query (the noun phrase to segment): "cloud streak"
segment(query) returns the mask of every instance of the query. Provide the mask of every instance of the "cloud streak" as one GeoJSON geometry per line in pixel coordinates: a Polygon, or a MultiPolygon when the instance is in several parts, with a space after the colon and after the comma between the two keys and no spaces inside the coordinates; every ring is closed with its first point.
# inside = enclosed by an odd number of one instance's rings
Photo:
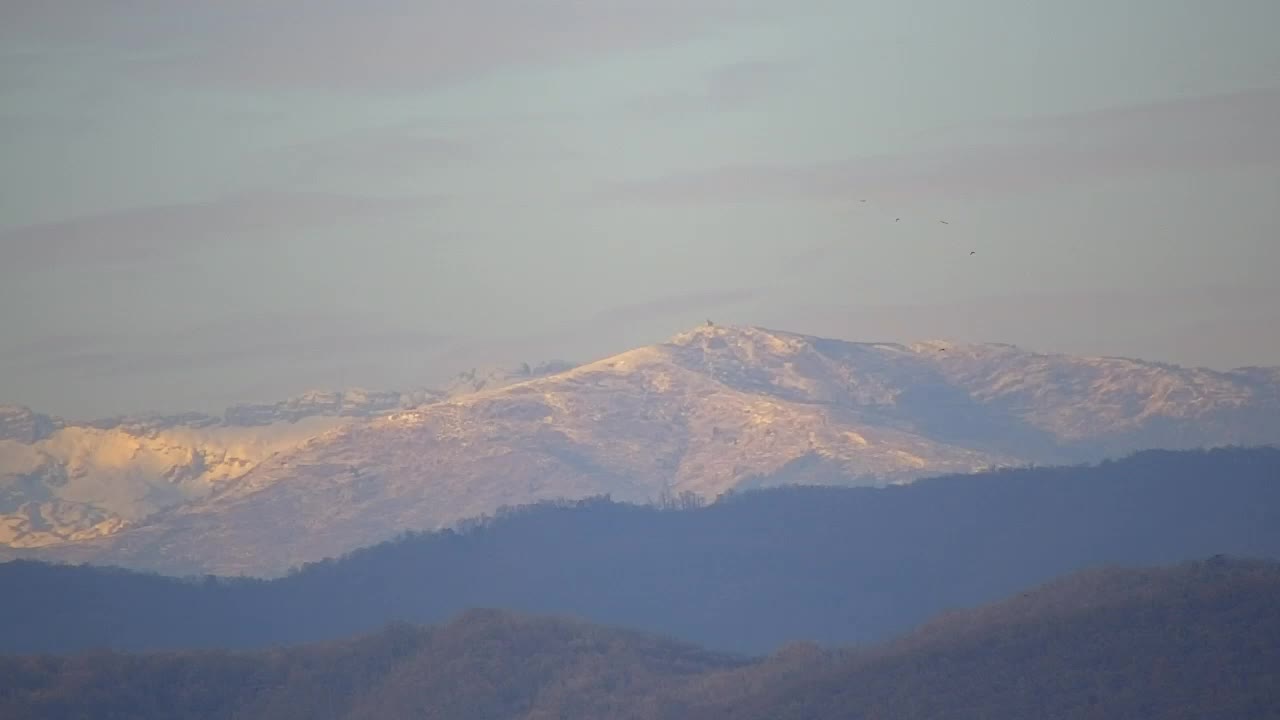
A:
{"type": "Polygon", "coordinates": [[[1204,286],[1150,291],[1141,289],[998,295],[936,303],[881,305],[826,304],[822,305],[796,305],[765,312],[760,324],[788,322],[788,329],[833,337],[855,338],[866,341],[910,342],[937,339],[959,342],[1014,342],[1037,351],[1166,359],[1223,370],[1250,364],[1273,364],[1280,360],[1267,330],[1280,320],[1280,289],[1229,286],[1204,286]]]}
{"type": "Polygon", "coordinates": [[[599,189],[593,199],[610,202],[667,206],[841,200],[857,194],[942,194],[1007,193],[1065,183],[1172,172],[1197,172],[1280,163],[1280,89],[1263,90],[1028,119],[1001,124],[1022,134],[1006,142],[961,146],[926,152],[862,157],[819,164],[784,163],[724,166],[645,179],[614,182],[599,189]]]}
{"type": "Polygon", "coordinates": [[[751,108],[763,104],[785,88],[787,82],[801,72],[802,66],[794,61],[759,59],[736,62],[719,68],[708,75],[699,91],[678,92],[639,98],[629,106],[639,114],[663,116],[689,112],[712,111],[731,111],[751,108]]]}
{"type": "Polygon", "coordinates": [[[136,69],[182,81],[204,81],[244,88],[315,88],[335,90],[413,91],[513,66],[573,60],[684,42],[722,23],[772,16],[778,9],[763,0],[613,0],[605,3],[576,0],[473,0],[459,3],[446,0],[374,0],[357,4],[339,0],[295,1],[227,0],[223,2],[180,5],[160,0],[138,0],[123,8],[84,0],[42,4],[21,2],[8,12],[8,35],[59,42],[89,42],[125,48],[163,46],[179,41],[185,51],[139,63],[136,69]]]}
{"type": "Polygon", "coordinates": [[[388,327],[373,318],[357,314],[326,312],[313,314],[287,313],[264,313],[189,326],[143,330],[126,334],[94,334],[66,335],[17,346],[5,354],[5,365],[21,372],[62,372],[83,379],[109,379],[175,371],[199,370],[275,360],[299,359],[313,356],[342,357],[395,353],[436,352],[457,339],[448,335],[409,328],[388,327]]]}
{"type": "Polygon", "coordinates": [[[615,326],[620,324],[640,322],[693,312],[702,312],[734,306],[762,298],[766,295],[767,288],[742,288],[716,291],[698,291],[667,296],[650,301],[616,306],[595,314],[588,323],[590,327],[615,326]]]}
{"type": "Polygon", "coordinates": [[[471,143],[460,139],[428,132],[410,125],[354,131],[339,135],[290,145],[266,153],[262,160],[273,167],[287,169],[289,178],[300,179],[318,176],[403,177],[426,171],[473,161],[481,155],[481,150],[471,143]]]}
{"type": "Polygon", "coordinates": [[[260,191],[228,195],[208,202],[143,207],[9,229],[0,232],[0,247],[4,250],[6,269],[30,271],[56,267],[122,265],[172,260],[197,250],[206,244],[230,241],[249,233],[307,228],[364,217],[420,211],[440,203],[439,197],[382,197],[333,194],[260,191]]]}

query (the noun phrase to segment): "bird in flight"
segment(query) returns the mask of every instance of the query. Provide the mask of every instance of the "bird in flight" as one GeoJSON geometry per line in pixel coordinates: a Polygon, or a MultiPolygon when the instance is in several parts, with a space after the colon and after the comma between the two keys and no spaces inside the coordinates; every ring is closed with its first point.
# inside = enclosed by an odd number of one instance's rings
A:
{"type": "Polygon", "coordinates": [[[970,254],[971,256],[977,253],[975,252],[977,251],[971,251],[970,254]]]}
{"type": "Polygon", "coordinates": [[[895,218],[895,222],[899,222],[900,220],[900,218],[895,218]]]}
{"type": "Polygon", "coordinates": [[[949,224],[949,222],[944,220],[943,220],[938,221],[942,224],[949,224]]]}

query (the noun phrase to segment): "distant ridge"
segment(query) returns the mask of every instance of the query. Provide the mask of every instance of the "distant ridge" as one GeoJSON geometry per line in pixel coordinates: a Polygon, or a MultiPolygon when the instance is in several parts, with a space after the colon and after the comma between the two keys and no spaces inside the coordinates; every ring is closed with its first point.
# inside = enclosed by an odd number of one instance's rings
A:
{"type": "Polygon", "coordinates": [[[877,648],[834,654],[781,655],[764,664],[733,671],[700,706],[683,708],[680,716],[691,720],[792,718],[806,720],[878,717],[903,718],[1098,718],[1103,720],[1199,718],[1258,720],[1274,719],[1280,694],[1274,680],[1280,673],[1280,614],[1274,611],[1274,597],[1280,590],[1280,564],[1217,556],[1166,567],[1144,568],[1098,568],[1064,577],[1001,602],[935,619],[902,639],[877,648]],[[753,689],[734,694],[734,685],[753,689]]]}
{"type": "Polygon", "coordinates": [[[796,642],[766,657],[750,659],[711,652],[666,638],[560,618],[473,608],[434,628],[395,623],[371,635],[327,643],[236,654],[204,651],[138,655],[98,652],[72,657],[0,657],[0,716],[31,720],[95,716],[107,712],[138,720],[180,717],[261,720],[449,717],[590,720],[603,717],[650,720],[902,718],[1037,718],[1270,720],[1275,717],[1280,659],[1280,616],[1274,609],[1280,590],[1280,564],[1221,557],[1158,568],[1102,568],[1064,577],[998,603],[941,617],[898,641],[863,649],[831,651],[796,642]]]}
{"type": "Polygon", "coordinates": [[[494,388],[572,367],[570,362],[549,362],[507,370],[492,368],[460,374],[445,390],[373,391],[356,388],[334,391],[312,390],[280,402],[232,405],[220,416],[195,412],[172,415],[121,416],[80,422],[44,415],[22,406],[0,406],[0,547],[33,548],[85,540],[117,533],[160,511],[198,500],[225,488],[271,455],[293,449],[344,424],[376,418],[487,387],[494,388]]]}
{"type": "Polygon", "coordinates": [[[1222,449],[1211,451],[1151,451],[1098,466],[1004,470],[969,476],[942,477],[889,488],[792,487],[732,494],[705,508],[673,512],[597,499],[554,503],[507,511],[452,531],[413,535],[312,565],[275,581],[175,579],[86,566],[47,565],[23,561],[0,564],[0,587],[22,589],[0,595],[0,652],[62,651],[100,647],[122,648],[247,647],[328,639],[372,630],[392,620],[435,623],[471,607],[498,607],[529,612],[565,614],[667,634],[721,650],[767,652],[792,639],[846,644],[887,639],[943,611],[986,603],[1066,573],[1102,565],[1158,565],[1219,554],[1280,560],[1280,449],[1222,449]]]}
{"type": "MultiPolygon", "coordinates": [[[[1040,354],[1001,344],[856,343],[753,327],[703,325],[664,341],[582,365],[463,375],[450,396],[365,417],[308,421],[327,424],[248,453],[202,452],[197,468],[222,467],[220,458],[234,458],[240,470],[197,474],[139,488],[158,498],[175,488],[199,488],[160,506],[137,507],[120,522],[87,514],[70,541],[19,551],[27,556],[228,574],[274,575],[298,564],[344,553],[406,531],[439,528],[510,505],[605,494],[634,503],[687,494],[708,501],[728,491],[799,482],[878,486],[995,467],[1090,462],[1147,448],[1183,449],[1280,443],[1280,373],[1257,369],[1223,372],[1123,359],[1040,354]]],[[[59,517],[81,517],[81,496],[60,495],[0,510],[18,514],[16,537],[29,537],[59,517]]],[[[28,487],[34,471],[24,464],[7,476],[13,487],[28,487]]],[[[58,487],[56,463],[36,481],[39,488],[58,487]]]]}

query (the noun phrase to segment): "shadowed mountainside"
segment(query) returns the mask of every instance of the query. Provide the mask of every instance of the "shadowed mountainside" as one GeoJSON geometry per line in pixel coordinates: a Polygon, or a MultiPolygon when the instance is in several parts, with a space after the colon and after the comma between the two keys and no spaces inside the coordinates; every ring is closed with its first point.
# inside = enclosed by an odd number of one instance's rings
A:
{"type": "Polygon", "coordinates": [[[939,618],[899,640],[875,649],[824,654],[798,651],[766,663],[716,675],[712,686],[685,692],[686,705],[667,717],[694,720],[836,720],[844,718],[952,718],[956,719],[1023,718],[1262,719],[1276,718],[1280,701],[1280,618],[1275,599],[1280,587],[1280,565],[1234,560],[1219,556],[1210,560],[1152,569],[1098,569],[1063,578],[1000,603],[939,618]]]}
{"type": "Polygon", "coordinates": [[[16,589],[0,596],[0,652],[71,651],[90,648],[169,649],[192,647],[248,647],[329,639],[372,630],[390,621],[438,622],[470,607],[501,607],[536,613],[570,613],[595,621],[656,631],[722,650],[766,652],[791,639],[836,644],[885,639],[947,609],[979,605],[1071,571],[1104,564],[1150,565],[1218,554],[1280,559],[1280,449],[1225,449],[1206,452],[1153,451],[1096,466],[1014,470],[928,480],[885,488],[788,488],[741,493],[699,510],[665,510],[597,500],[526,508],[455,531],[413,535],[315,565],[274,581],[201,579],[189,581],[94,567],[58,566],[22,561],[0,565],[0,586],[16,589]]]}
{"type": "Polygon", "coordinates": [[[393,626],[361,639],[249,653],[194,652],[134,655],[101,652],[73,657],[0,657],[0,716],[40,720],[69,717],[192,718],[424,718],[615,718],[635,720],[890,718],[1112,718],[1258,720],[1275,717],[1280,687],[1280,617],[1274,602],[1280,591],[1280,565],[1218,558],[1172,567],[1097,570],[1070,576],[1001,603],[940,618],[894,643],[861,650],[825,651],[799,643],[755,662],[722,655],[656,637],[569,620],[521,616],[499,611],[469,611],[442,627],[393,626]]]}

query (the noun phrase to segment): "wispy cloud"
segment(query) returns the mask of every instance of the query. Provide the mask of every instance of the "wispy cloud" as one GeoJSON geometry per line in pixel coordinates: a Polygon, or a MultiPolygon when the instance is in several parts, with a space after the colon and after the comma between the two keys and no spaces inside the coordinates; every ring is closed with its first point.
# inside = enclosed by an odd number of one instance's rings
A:
{"type": "Polygon", "coordinates": [[[952,147],[916,153],[859,157],[825,163],[785,163],[724,166],[645,179],[614,182],[599,189],[594,199],[622,203],[673,205],[844,199],[860,194],[936,194],[967,195],[972,193],[1013,192],[1056,184],[1157,173],[1212,170],[1280,163],[1280,88],[1114,108],[1095,112],[1031,118],[998,126],[1018,132],[1005,141],[952,147]]]}
{"type": "Polygon", "coordinates": [[[631,323],[693,312],[700,313],[737,305],[759,299],[766,294],[768,288],[742,288],[713,291],[698,291],[667,296],[644,302],[615,306],[595,314],[587,324],[594,327],[631,323]]]}
{"type": "Polygon", "coordinates": [[[780,60],[758,60],[741,62],[722,68],[713,74],[709,80],[706,94],[709,100],[721,107],[736,107],[762,99],[782,89],[790,78],[803,69],[798,62],[780,60]]]}
{"type": "Polygon", "coordinates": [[[402,177],[477,160],[483,150],[468,141],[437,132],[432,132],[413,123],[394,126],[356,130],[334,136],[292,144],[267,153],[260,159],[273,167],[285,169],[287,178],[306,178],[318,176],[369,177],[402,177]]]}
{"type": "Polygon", "coordinates": [[[216,3],[176,4],[159,0],[141,0],[122,6],[77,0],[56,3],[24,4],[6,17],[11,37],[164,49],[166,44],[180,37],[185,51],[139,64],[138,69],[189,81],[205,80],[242,87],[300,87],[355,90],[417,90],[510,66],[568,60],[677,43],[694,37],[720,23],[767,16],[777,8],[761,0],[618,0],[603,3],[574,0],[472,0],[468,2],[387,0],[353,3],[337,0],[260,2],[256,0],[228,0],[216,3]]]}
{"type": "Polygon", "coordinates": [[[1257,88],[1238,92],[1173,99],[1079,112],[1035,116],[1010,120],[1005,126],[1010,128],[1053,133],[1078,132],[1092,134],[1107,132],[1134,134],[1157,132],[1182,132],[1219,134],[1232,129],[1275,128],[1280,119],[1280,88],[1257,88]]]}
{"type": "Polygon", "coordinates": [[[20,372],[61,372],[83,379],[144,376],[148,373],[195,370],[291,359],[302,359],[318,355],[347,357],[372,354],[434,352],[445,348],[456,338],[443,334],[409,328],[389,327],[375,317],[333,311],[310,313],[265,312],[247,316],[233,316],[217,321],[177,327],[141,327],[129,333],[63,335],[17,346],[4,353],[5,366],[20,372]]]}
{"type": "Polygon", "coordinates": [[[803,65],[794,61],[771,59],[742,60],[719,68],[709,74],[700,88],[694,91],[686,91],[642,97],[631,103],[631,109],[641,114],[662,116],[687,112],[740,110],[765,104],[786,88],[787,82],[803,70],[803,65]]]}
{"type": "Polygon", "coordinates": [[[0,135],[9,141],[22,140],[38,135],[49,135],[72,136],[85,134],[93,130],[98,123],[88,115],[74,115],[46,112],[21,111],[17,112],[0,113],[0,135]]]}
{"type": "Polygon", "coordinates": [[[778,324],[796,331],[868,341],[910,342],[933,338],[961,342],[1014,342],[1036,351],[1134,357],[1226,369],[1246,365],[1280,363],[1270,329],[1280,320],[1280,289],[1208,285],[1169,289],[1022,293],[907,305],[795,304],[764,309],[758,323],[778,324]]]}
{"type": "Polygon", "coordinates": [[[144,207],[14,228],[0,231],[0,247],[4,252],[7,270],[30,270],[77,265],[131,264],[169,260],[200,249],[206,244],[230,241],[247,233],[308,228],[339,221],[390,213],[420,211],[440,202],[436,197],[384,197],[267,191],[232,194],[208,202],[144,207]]]}

